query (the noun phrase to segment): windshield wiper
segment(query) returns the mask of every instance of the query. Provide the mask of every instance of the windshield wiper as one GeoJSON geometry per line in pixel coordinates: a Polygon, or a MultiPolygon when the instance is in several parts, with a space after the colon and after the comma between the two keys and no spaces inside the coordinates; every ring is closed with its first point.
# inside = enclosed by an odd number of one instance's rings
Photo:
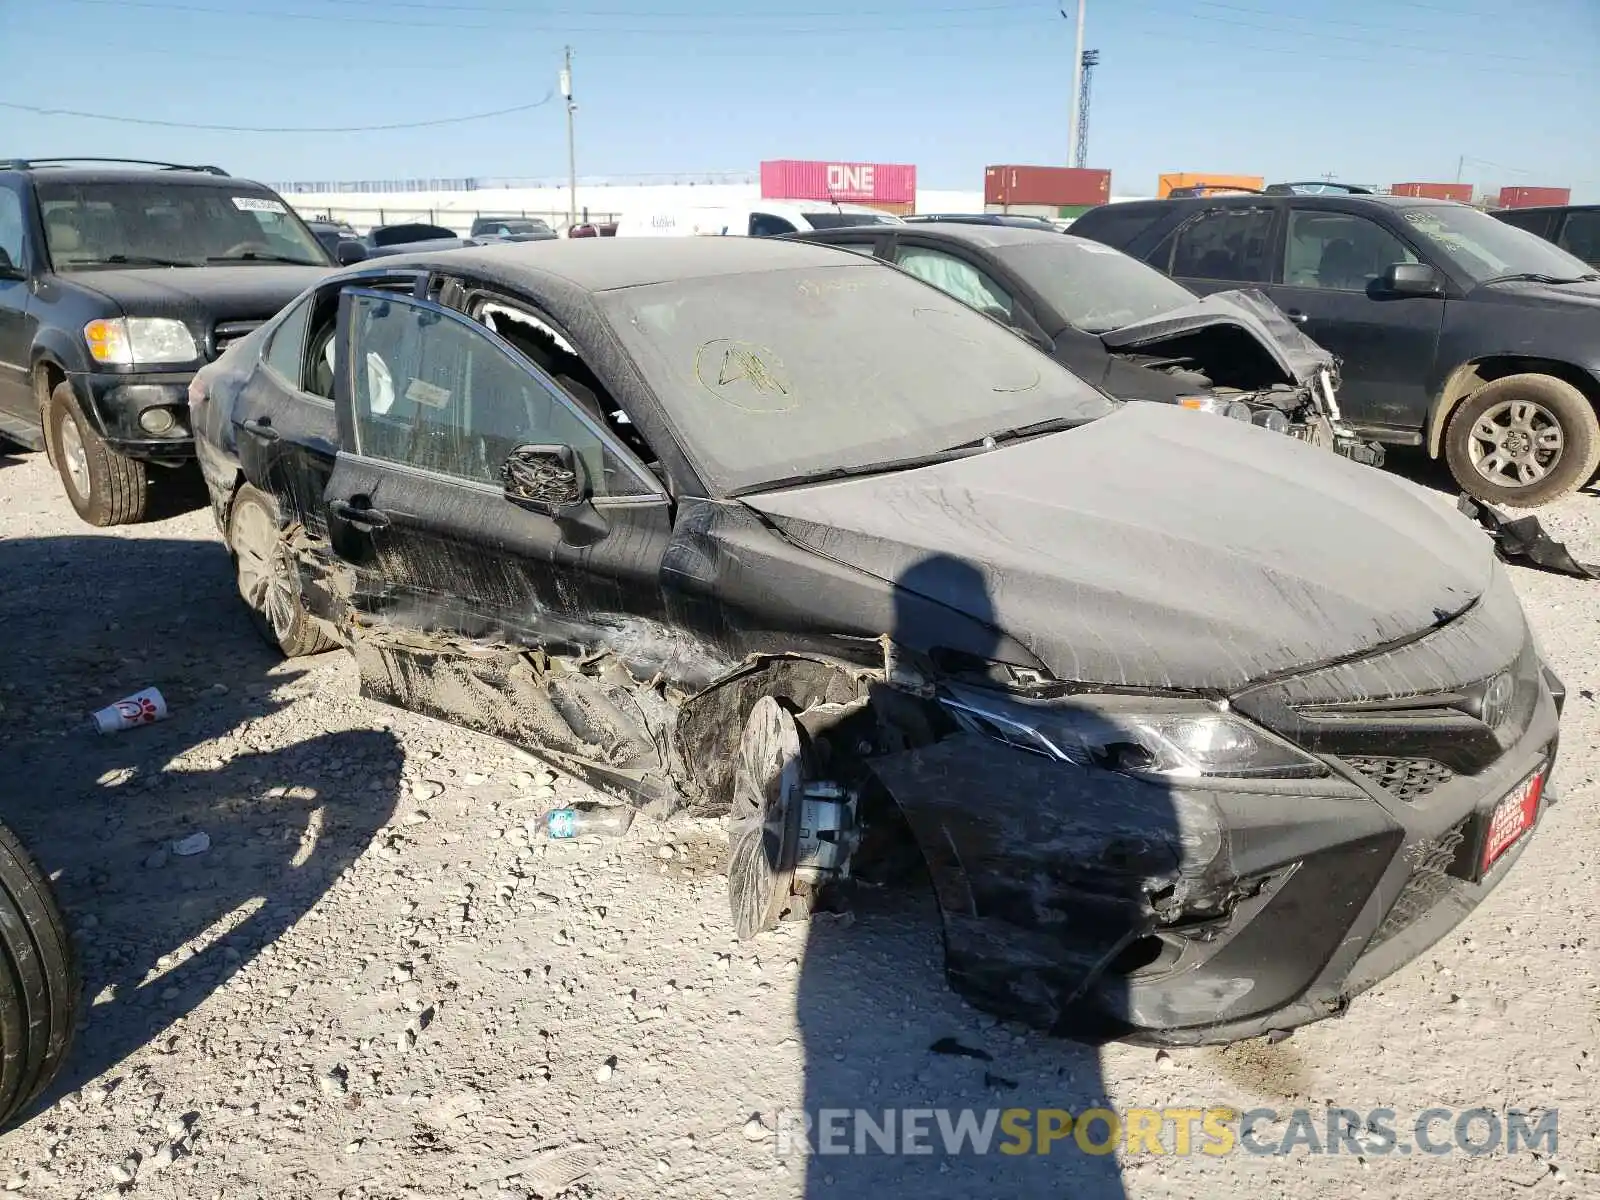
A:
{"type": "Polygon", "coordinates": [[[770,491],[775,491],[802,485],[817,484],[851,478],[909,470],[970,456],[980,451],[976,446],[964,446],[921,455],[846,467],[836,467],[762,482],[730,493],[734,498],[770,491]]]}
{"type": "Polygon", "coordinates": [[[313,266],[321,265],[301,258],[282,255],[247,252],[241,255],[223,256],[208,256],[205,261],[209,264],[231,263],[253,261],[313,266]]]}
{"type": "Polygon", "coordinates": [[[85,265],[128,265],[174,267],[192,267],[200,264],[190,260],[177,260],[152,256],[123,254],[119,253],[106,256],[102,259],[88,260],[73,263],[74,266],[85,265]]]}
{"type": "Polygon", "coordinates": [[[1575,277],[1557,277],[1542,273],[1526,272],[1500,274],[1483,281],[1486,284],[1511,281],[1525,281],[1556,285],[1584,282],[1600,278],[1600,274],[1588,274],[1575,277]]]}
{"type": "Polygon", "coordinates": [[[969,450],[981,450],[1009,442],[1075,428],[1088,422],[1082,418],[1054,417],[1022,426],[993,432],[971,442],[952,447],[950,451],[969,450]]]}

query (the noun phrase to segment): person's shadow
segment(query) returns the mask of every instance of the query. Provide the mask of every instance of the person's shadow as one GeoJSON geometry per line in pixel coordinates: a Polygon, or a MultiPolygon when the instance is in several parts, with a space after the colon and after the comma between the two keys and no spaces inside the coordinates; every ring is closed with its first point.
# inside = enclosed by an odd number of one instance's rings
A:
{"type": "Polygon", "coordinates": [[[286,667],[258,638],[237,595],[225,550],[215,542],[103,535],[0,542],[0,627],[9,631],[0,663],[5,776],[0,786],[0,820],[11,826],[53,881],[77,950],[82,989],[79,1028],[64,1069],[28,1116],[99,1075],[112,1087],[117,1065],[186,1015],[300,919],[367,847],[396,811],[402,747],[387,729],[313,733],[281,727],[309,666],[286,667]],[[87,716],[94,709],[153,684],[161,689],[172,716],[149,726],[99,737],[87,716]],[[175,854],[173,845],[201,833],[210,843],[200,854],[175,854]]]}
{"type": "MultiPolygon", "coordinates": [[[[1168,790],[1101,770],[1086,770],[998,743],[995,732],[955,727],[929,746],[875,761],[874,775],[894,794],[905,824],[889,842],[916,842],[919,875],[882,869],[863,854],[860,870],[880,886],[858,884],[847,892],[848,918],[814,913],[801,972],[796,1011],[805,1051],[804,1116],[780,1114],[776,1151],[790,1162],[803,1153],[806,1197],[1035,1197],[1112,1200],[1125,1195],[1113,1132],[1102,1117],[1085,1125],[1082,1144],[1074,1136],[1077,1117],[1109,1105],[1094,1043],[1125,1030],[1131,1015],[1120,973],[1136,966],[1154,938],[1141,937],[1147,880],[1178,863],[1177,823],[1168,790]]],[[[893,642],[920,655],[962,654],[973,665],[997,652],[1001,639],[990,577],[975,564],[935,553],[905,569],[897,583],[893,642]]]]}

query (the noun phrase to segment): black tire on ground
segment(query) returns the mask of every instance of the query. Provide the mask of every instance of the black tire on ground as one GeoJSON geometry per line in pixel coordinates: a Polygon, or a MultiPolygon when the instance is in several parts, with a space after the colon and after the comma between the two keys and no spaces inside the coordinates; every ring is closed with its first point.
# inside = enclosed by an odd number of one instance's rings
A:
{"type": "Polygon", "coordinates": [[[236,493],[229,516],[226,540],[233,559],[239,591],[262,638],[290,659],[329,651],[337,646],[305,607],[293,553],[281,528],[277,504],[270,496],[246,483],[236,493]]]}
{"type": "Polygon", "coordinates": [[[65,493],[80,517],[90,524],[101,527],[139,522],[145,514],[148,491],[147,464],[112,451],[84,416],[69,382],[62,382],[52,391],[48,407],[49,443],[65,493]]]}
{"type": "Polygon", "coordinates": [[[10,830],[0,824],[0,1129],[7,1128],[47,1089],[68,1055],[80,1005],[80,985],[74,952],[50,882],[10,830]]]}
{"type": "Polygon", "coordinates": [[[1445,456],[1456,482],[1471,496],[1486,503],[1531,509],[1556,500],[1587,484],[1600,466],[1600,421],[1593,403],[1571,384],[1550,375],[1528,373],[1509,376],[1489,383],[1463,401],[1449,418],[1444,437],[1445,456]]]}

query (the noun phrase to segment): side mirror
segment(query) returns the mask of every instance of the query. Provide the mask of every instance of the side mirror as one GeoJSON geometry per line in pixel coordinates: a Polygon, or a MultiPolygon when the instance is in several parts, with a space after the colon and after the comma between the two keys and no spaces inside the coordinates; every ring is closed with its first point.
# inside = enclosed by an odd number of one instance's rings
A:
{"type": "Polygon", "coordinates": [[[561,525],[564,538],[574,544],[588,544],[604,536],[608,527],[590,501],[590,483],[586,462],[571,446],[528,444],[515,448],[501,467],[505,499],[521,508],[551,518],[561,525]]]}
{"type": "Polygon", "coordinates": [[[1444,281],[1437,269],[1426,263],[1401,263],[1391,264],[1380,280],[1380,288],[1385,293],[1398,296],[1439,296],[1444,294],[1444,281]]]}
{"type": "Polygon", "coordinates": [[[348,239],[343,239],[338,243],[335,253],[335,258],[340,265],[347,266],[366,261],[369,256],[367,247],[359,241],[348,239]]]}
{"type": "Polygon", "coordinates": [[[20,280],[25,277],[24,273],[11,259],[9,255],[4,249],[0,247],[0,279],[15,280],[20,280]]]}

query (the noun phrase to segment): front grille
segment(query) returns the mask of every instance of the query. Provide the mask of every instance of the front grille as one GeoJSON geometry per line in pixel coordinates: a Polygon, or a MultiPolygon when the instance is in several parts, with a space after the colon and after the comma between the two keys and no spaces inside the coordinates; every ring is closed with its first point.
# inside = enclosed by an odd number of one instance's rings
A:
{"type": "Polygon", "coordinates": [[[1413,870],[1406,884],[1367,945],[1366,951],[1373,950],[1420,920],[1457,887],[1457,880],[1447,872],[1457,858],[1471,820],[1470,815],[1458,822],[1433,842],[1412,852],[1413,870]]]}
{"type": "Polygon", "coordinates": [[[1455,773],[1448,767],[1431,759],[1378,757],[1350,757],[1345,760],[1349,765],[1403,802],[1412,803],[1424,797],[1436,788],[1455,779],[1455,773]]]}
{"type": "Polygon", "coordinates": [[[260,320],[220,322],[214,327],[211,339],[210,356],[212,360],[218,358],[233,343],[243,338],[266,322],[260,320]]]}

